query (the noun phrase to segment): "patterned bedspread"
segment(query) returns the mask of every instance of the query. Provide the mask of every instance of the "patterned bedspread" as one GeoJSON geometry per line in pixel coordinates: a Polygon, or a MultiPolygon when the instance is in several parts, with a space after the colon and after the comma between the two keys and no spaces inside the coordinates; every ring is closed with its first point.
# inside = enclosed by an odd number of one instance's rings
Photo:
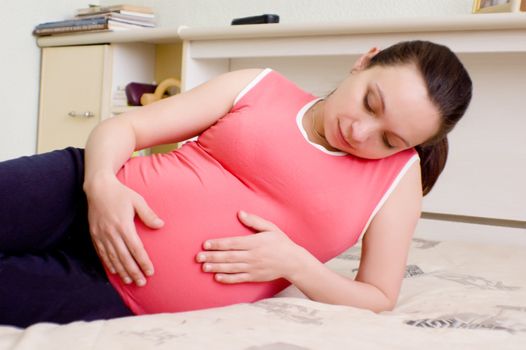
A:
{"type": "MultiPolygon", "coordinates": [[[[322,304],[308,300],[292,287],[286,290],[277,297],[250,304],[240,304],[221,308],[175,314],[165,314],[125,318],[107,321],[77,322],[68,325],[38,324],[24,330],[10,327],[0,327],[0,349],[78,350],[89,349],[221,349],[236,350],[379,349],[448,349],[526,349],[526,247],[494,246],[448,241],[440,242],[414,239],[398,304],[394,311],[379,314],[354,308],[322,304]]],[[[353,276],[358,266],[360,249],[356,246],[328,263],[330,267],[349,276],[353,276]]]]}

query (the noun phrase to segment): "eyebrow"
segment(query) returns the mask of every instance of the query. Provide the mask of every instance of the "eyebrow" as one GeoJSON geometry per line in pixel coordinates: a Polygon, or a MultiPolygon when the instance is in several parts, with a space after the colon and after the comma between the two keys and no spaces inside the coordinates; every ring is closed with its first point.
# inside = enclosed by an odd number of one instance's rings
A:
{"type": "MultiPolygon", "coordinates": [[[[374,86],[376,92],[379,97],[381,108],[382,113],[385,114],[386,107],[383,92],[378,83],[376,82],[375,81],[374,86]]],[[[390,132],[392,135],[398,138],[403,141],[403,142],[408,148],[411,147],[410,143],[402,137],[396,133],[392,132],[390,132]]]]}

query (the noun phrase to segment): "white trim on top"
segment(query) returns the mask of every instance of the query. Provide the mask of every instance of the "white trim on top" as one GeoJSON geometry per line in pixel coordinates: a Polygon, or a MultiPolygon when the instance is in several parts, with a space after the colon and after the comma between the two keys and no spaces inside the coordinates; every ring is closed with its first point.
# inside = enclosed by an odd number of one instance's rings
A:
{"type": "Polygon", "coordinates": [[[269,68],[266,68],[260,72],[246,87],[242,89],[240,93],[238,94],[233,103],[233,106],[237,104],[238,101],[256,85],[269,73],[273,70],[269,68]]]}
{"type": "Polygon", "coordinates": [[[316,103],[323,98],[316,98],[305,105],[301,108],[297,114],[296,119],[296,123],[300,132],[306,141],[314,147],[324,153],[334,156],[345,156],[349,154],[341,151],[331,151],[320,145],[310,141],[307,133],[303,126],[303,118],[306,112],[316,103]]]}
{"type": "Polygon", "coordinates": [[[357,242],[363,239],[363,237],[369,226],[374,217],[381,208],[403,177],[407,172],[410,167],[415,161],[419,160],[419,156],[416,152],[407,162],[401,170],[388,189],[384,194],[380,200],[371,214],[358,239],[357,242]]]}

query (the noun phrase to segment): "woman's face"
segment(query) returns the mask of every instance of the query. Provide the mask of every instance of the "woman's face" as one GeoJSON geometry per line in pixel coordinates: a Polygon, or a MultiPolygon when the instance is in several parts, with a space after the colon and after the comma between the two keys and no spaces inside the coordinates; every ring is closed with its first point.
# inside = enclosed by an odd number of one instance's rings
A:
{"type": "Polygon", "coordinates": [[[423,143],[438,132],[440,124],[440,117],[438,111],[429,98],[425,84],[420,74],[413,64],[386,67],[378,66],[367,69],[362,69],[358,66],[326,100],[323,109],[323,123],[325,138],[329,144],[334,148],[362,158],[375,159],[383,158],[423,143]]]}

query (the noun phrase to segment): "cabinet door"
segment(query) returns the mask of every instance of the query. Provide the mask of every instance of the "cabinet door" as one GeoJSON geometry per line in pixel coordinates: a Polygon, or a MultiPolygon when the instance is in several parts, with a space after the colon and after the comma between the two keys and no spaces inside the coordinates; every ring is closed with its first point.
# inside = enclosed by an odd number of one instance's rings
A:
{"type": "Polygon", "coordinates": [[[91,131],[101,120],[101,116],[109,115],[109,91],[111,84],[111,53],[109,45],[96,45],[92,46],[56,47],[42,49],[42,56],[39,119],[37,149],[39,153],[70,146],[84,147],[88,136],[91,131]]]}

